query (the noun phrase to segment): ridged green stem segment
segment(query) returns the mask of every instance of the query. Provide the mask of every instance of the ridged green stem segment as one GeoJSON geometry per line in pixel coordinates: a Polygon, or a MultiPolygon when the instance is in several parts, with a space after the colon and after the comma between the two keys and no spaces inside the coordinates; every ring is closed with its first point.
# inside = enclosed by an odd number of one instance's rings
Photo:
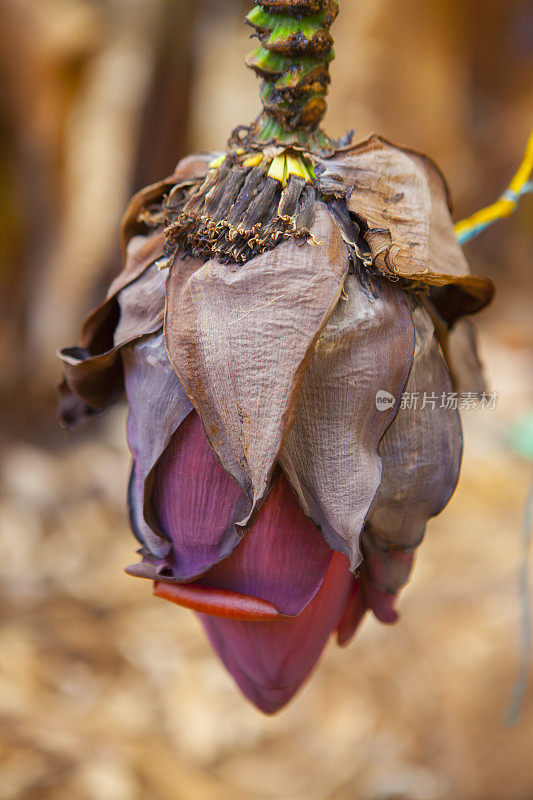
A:
{"type": "Polygon", "coordinates": [[[246,22],[254,28],[260,44],[246,59],[246,64],[263,79],[261,90],[263,112],[253,127],[253,140],[258,143],[273,142],[322,149],[330,145],[328,137],[318,127],[326,109],[326,96],[330,80],[329,64],[334,57],[333,42],[329,29],[338,12],[338,0],[263,0],[247,15],[246,22]]]}

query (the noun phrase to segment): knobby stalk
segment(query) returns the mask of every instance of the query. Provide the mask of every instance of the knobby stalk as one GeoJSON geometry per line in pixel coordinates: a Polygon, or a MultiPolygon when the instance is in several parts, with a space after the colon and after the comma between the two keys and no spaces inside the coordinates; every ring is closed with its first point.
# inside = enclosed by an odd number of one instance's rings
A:
{"type": "Polygon", "coordinates": [[[246,59],[246,64],[262,78],[261,93],[263,112],[251,128],[251,140],[258,144],[272,143],[294,145],[310,150],[329,150],[332,143],[319,126],[326,110],[326,96],[330,82],[329,65],[334,58],[333,41],[329,29],[338,13],[338,0],[263,0],[247,15],[246,22],[253,27],[260,44],[246,59]]]}
{"type": "Polygon", "coordinates": [[[161,265],[166,267],[176,252],[205,260],[216,258],[219,262],[242,264],[288,239],[295,238],[316,244],[311,232],[317,195],[317,180],[312,155],[331,155],[340,144],[331,141],[319,126],[326,110],[326,95],[330,81],[329,64],[333,58],[333,41],[328,29],[338,13],[338,0],[261,0],[245,19],[253,28],[260,44],[246,59],[246,64],[262,78],[261,91],[263,111],[253,125],[237,127],[229,142],[228,150],[211,162],[205,178],[185,191],[179,186],[167,198],[162,211],[166,222],[166,256],[161,265]]]}

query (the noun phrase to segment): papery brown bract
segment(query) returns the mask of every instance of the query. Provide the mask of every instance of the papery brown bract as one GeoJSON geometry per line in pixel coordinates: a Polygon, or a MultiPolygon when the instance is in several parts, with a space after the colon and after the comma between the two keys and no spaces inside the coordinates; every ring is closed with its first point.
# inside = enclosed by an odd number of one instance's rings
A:
{"type": "MultiPolygon", "coordinates": [[[[488,304],[494,290],[489,280],[471,275],[454,235],[445,184],[434,163],[423,156],[374,137],[323,159],[309,153],[318,179],[305,195],[308,237],[286,235],[265,251],[233,264],[230,255],[200,259],[172,247],[180,224],[191,224],[191,215],[181,218],[179,212],[204,181],[216,188],[219,165],[211,166],[213,154],[192,156],[180,163],[172,176],[135,196],[122,223],[126,267],[113,283],[106,299],[84,323],[81,346],[62,351],[65,378],[60,392],[60,418],[68,426],[101,411],[125,392],[129,404],[128,441],[134,461],[128,494],[131,526],[141,545],[141,562],[127,569],[130,574],[154,580],[156,595],[199,612],[211,642],[247,698],[269,714],[286,704],[311,672],[331,633],[337,630],[340,644],[348,642],[369,608],[384,623],[396,621],[395,597],[409,578],[415,550],[424,536],[427,521],[445,507],[458,481],[462,441],[458,409],[439,405],[454,388],[478,391],[484,384],[471,324],[459,318],[488,304]],[[400,403],[403,393],[434,393],[439,402],[413,410],[400,403]],[[383,411],[375,405],[377,391],[388,392],[393,402],[383,411]]],[[[244,156],[233,153],[223,170],[241,169],[235,186],[245,186],[244,156]]],[[[204,219],[194,236],[215,228],[204,219]]],[[[284,230],[293,224],[287,215],[284,230]]]]}
{"type": "Polygon", "coordinates": [[[164,276],[150,286],[156,297],[152,303],[151,290],[147,291],[145,274],[164,253],[164,230],[150,231],[142,220],[145,208],[176,186],[190,186],[207,172],[209,164],[215,153],[188,157],[180,162],[172,176],[137,193],[132,199],[122,220],[121,233],[124,267],[109,288],[106,298],[85,320],[80,335],[80,347],[62,349],[60,354],[63,364],[64,378],[59,388],[60,398],[58,412],[60,422],[67,427],[77,424],[83,419],[104,409],[121,395],[124,387],[120,351],[126,345],[161,328],[164,316],[164,276]],[[121,293],[128,287],[133,287],[129,297],[133,305],[137,304],[138,313],[134,320],[129,320],[129,309],[121,314],[121,293]],[[122,315],[121,331],[116,329],[122,315]],[[139,291],[138,303],[135,295],[139,291]]]}
{"type": "Polygon", "coordinates": [[[458,410],[449,403],[443,407],[443,399],[452,396],[452,383],[438,347],[430,317],[422,307],[413,310],[416,338],[413,363],[405,393],[408,401],[399,408],[395,420],[383,437],[378,450],[383,469],[382,480],[368,514],[362,538],[363,568],[362,592],[366,603],[382,622],[396,621],[393,611],[394,598],[407,582],[412,566],[414,552],[422,541],[428,519],[440,513],[449,500],[458,481],[462,450],[462,433],[458,410]]]}
{"type": "Polygon", "coordinates": [[[306,372],[294,423],[279,462],[288,477],[305,512],[313,519],[332,548],[341,551],[349,558],[352,570],[356,569],[361,561],[360,536],[371,504],[380,484],[382,468],[378,450],[379,442],[396,415],[400,397],[409,376],[414,351],[414,330],[411,312],[404,293],[395,284],[380,282],[372,294],[363,288],[355,275],[348,275],[344,285],[345,294],[330,318],[322,336],[316,346],[306,372]],[[397,401],[386,410],[377,410],[375,393],[379,390],[389,392],[397,401]]]}
{"type": "Polygon", "coordinates": [[[317,202],[315,221],[310,232],[320,244],[300,243],[292,239],[242,265],[226,265],[212,259],[198,269],[187,269],[186,262],[175,261],[168,280],[165,338],[170,359],[178,376],[202,419],[207,436],[223,467],[237,482],[249,500],[249,506],[238,524],[245,529],[268,488],[272,473],[293,420],[307,361],[322,330],[338,301],[349,265],[348,253],[325,205],[317,202]]]}
{"type": "Polygon", "coordinates": [[[367,229],[365,237],[370,247],[375,264],[385,275],[422,282],[433,289],[435,304],[443,317],[451,324],[461,315],[481,310],[492,299],[494,288],[490,280],[472,275],[455,234],[450,214],[451,207],[450,196],[442,175],[433,161],[421,153],[396,146],[376,135],[319,163],[322,170],[317,181],[327,190],[345,197],[348,209],[363,220],[367,229]]]}

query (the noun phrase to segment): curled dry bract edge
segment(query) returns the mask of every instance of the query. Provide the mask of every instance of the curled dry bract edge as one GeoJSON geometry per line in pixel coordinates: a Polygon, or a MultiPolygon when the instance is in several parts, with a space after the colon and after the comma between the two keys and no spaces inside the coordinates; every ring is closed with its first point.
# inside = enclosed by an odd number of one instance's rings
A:
{"type": "Polygon", "coordinates": [[[494,286],[489,279],[472,275],[455,234],[450,212],[450,198],[444,179],[433,161],[420,153],[396,146],[377,136],[372,136],[366,141],[345,149],[329,159],[314,159],[319,168],[319,184],[325,191],[345,197],[349,211],[363,220],[367,228],[365,235],[377,267],[392,279],[402,278],[434,287],[434,302],[443,318],[451,325],[462,315],[478,311],[490,302],[494,293],[494,286]]]}

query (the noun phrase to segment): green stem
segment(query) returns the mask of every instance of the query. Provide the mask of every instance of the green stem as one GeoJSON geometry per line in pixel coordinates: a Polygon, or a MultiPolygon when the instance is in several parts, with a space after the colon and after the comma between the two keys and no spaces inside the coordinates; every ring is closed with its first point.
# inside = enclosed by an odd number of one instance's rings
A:
{"type": "Polygon", "coordinates": [[[262,78],[261,97],[264,110],[252,128],[253,141],[260,144],[274,142],[280,144],[293,144],[310,149],[322,149],[330,147],[330,140],[318,126],[326,110],[326,96],[330,82],[329,65],[334,56],[332,39],[329,29],[338,12],[338,0],[263,0],[247,15],[246,22],[253,27],[260,44],[246,59],[246,64],[262,78]]]}

